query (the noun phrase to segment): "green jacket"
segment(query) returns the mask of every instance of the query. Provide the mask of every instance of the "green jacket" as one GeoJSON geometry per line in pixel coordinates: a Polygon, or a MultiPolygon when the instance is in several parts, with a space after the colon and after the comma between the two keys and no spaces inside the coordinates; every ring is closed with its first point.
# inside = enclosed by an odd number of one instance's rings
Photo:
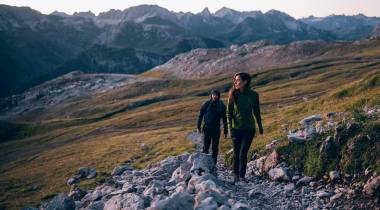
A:
{"type": "Polygon", "coordinates": [[[227,118],[229,130],[246,129],[251,129],[255,130],[255,121],[253,115],[255,116],[258,125],[261,130],[262,126],[261,118],[259,100],[259,94],[251,89],[247,89],[242,92],[239,91],[235,92],[234,96],[235,102],[231,106],[228,100],[227,113],[227,118]]]}

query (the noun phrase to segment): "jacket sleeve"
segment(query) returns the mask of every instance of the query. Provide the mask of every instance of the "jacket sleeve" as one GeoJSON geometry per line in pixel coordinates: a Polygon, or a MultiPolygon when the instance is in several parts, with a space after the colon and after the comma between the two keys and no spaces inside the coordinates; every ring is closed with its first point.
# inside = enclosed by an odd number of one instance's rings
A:
{"type": "Polygon", "coordinates": [[[205,113],[205,109],[207,102],[205,103],[201,106],[200,112],[199,110],[199,115],[197,121],[197,129],[200,130],[201,128],[203,118],[205,113]]]}
{"type": "Polygon", "coordinates": [[[226,114],[226,107],[223,103],[222,110],[222,117],[224,132],[224,134],[227,134],[228,132],[227,115],[226,114]]]}
{"type": "Polygon", "coordinates": [[[232,104],[231,106],[228,98],[226,113],[227,123],[229,132],[231,133],[232,125],[233,114],[233,110],[234,106],[232,104]]]}
{"type": "Polygon", "coordinates": [[[260,94],[256,93],[254,99],[253,108],[253,112],[260,130],[263,130],[261,115],[260,108],[259,95],[260,94]]]}

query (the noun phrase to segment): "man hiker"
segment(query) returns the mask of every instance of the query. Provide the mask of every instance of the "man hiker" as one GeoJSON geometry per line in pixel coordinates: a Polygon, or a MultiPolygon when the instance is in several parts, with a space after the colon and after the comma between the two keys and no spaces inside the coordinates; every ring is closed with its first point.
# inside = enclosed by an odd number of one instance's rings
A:
{"type": "Polygon", "coordinates": [[[210,100],[206,101],[201,107],[198,118],[197,123],[197,128],[199,133],[203,133],[203,153],[209,154],[210,145],[212,145],[212,155],[215,165],[217,161],[220,133],[220,120],[224,121],[223,122],[224,132],[224,138],[227,138],[228,129],[227,124],[226,111],[226,107],[220,99],[220,92],[217,90],[212,90],[211,93],[210,100]],[[204,121],[203,128],[202,125],[202,121],[204,121]]]}

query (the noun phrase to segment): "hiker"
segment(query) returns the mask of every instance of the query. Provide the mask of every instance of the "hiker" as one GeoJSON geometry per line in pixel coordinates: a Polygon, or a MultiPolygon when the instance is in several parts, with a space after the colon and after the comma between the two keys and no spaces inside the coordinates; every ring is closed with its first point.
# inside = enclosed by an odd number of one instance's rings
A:
{"type": "Polygon", "coordinates": [[[227,118],[229,130],[233,142],[233,161],[234,183],[240,181],[246,181],[245,177],[247,164],[247,154],[255,134],[256,129],[254,117],[258,125],[259,133],[263,135],[263,128],[261,118],[259,100],[259,94],[251,89],[251,76],[247,73],[242,72],[234,75],[233,87],[229,91],[228,95],[227,114],[227,118]]]}
{"type": "Polygon", "coordinates": [[[210,145],[212,145],[212,155],[215,165],[217,161],[220,133],[220,121],[222,118],[224,129],[224,138],[227,138],[227,130],[226,107],[220,99],[220,92],[217,90],[212,90],[210,96],[210,100],[206,101],[201,107],[198,118],[197,123],[197,128],[199,133],[203,133],[203,153],[209,154],[210,145]],[[202,128],[202,121],[204,121],[204,124],[202,128]]]}

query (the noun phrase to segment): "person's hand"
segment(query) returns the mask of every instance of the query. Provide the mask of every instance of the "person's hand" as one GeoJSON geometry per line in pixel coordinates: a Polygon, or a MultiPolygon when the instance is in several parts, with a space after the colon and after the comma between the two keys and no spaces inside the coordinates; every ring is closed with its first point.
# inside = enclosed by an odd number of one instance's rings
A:
{"type": "Polygon", "coordinates": [[[263,127],[259,128],[259,134],[261,134],[262,136],[263,132],[263,128],[261,128],[263,127]]]}

